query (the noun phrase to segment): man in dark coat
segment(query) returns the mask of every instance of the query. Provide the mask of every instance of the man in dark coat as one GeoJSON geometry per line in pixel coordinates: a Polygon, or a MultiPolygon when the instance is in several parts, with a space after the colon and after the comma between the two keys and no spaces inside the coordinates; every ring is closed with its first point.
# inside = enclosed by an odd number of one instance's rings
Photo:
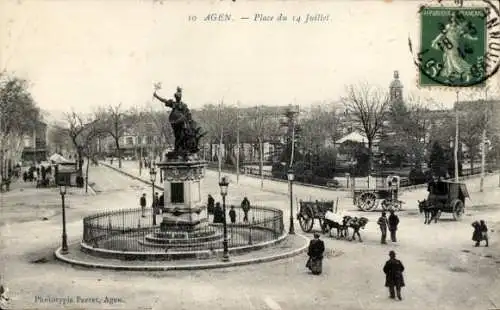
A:
{"type": "Polygon", "coordinates": [[[390,298],[394,299],[396,297],[396,293],[399,300],[402,300],[401,293],[401,288],[405,286],[403,274],[404,268],[403,264],[400,260],[396,259],[396,255],[394,251],[390,251],[389,254],[390,259],[385,263],[383,270],[386,276],[385,286],[389,288],[390,298]]]}
{"type": "Polygon", "coordinates": [[[381,244],[386,244],[386,240],[388,221],[385,212],[382,212],[381,216],[378,220],[377,223],[379,226],[381,233],[381,244]]]}
{"type": "Polygon", "coordinates": [[[140,198],[140,204],[142,217],[146,217],[145,215],[146,199],[146,195],[144,192],[143,194],[140,198]]]}
{"type": "Polygon", "coordinates": [[[213,197],[209,194],[208,197],[207,206],[207,210],[208,214],[214,214],[215,201],[213,197]]]}
{"type": "Polygon", "coordinates": [[[213,219],[213,223],[224,223],[224,212],[219,202],[218,201],[215,205],[213,219]]]}
{"type": "Polygon", "coordinates": [[[321,274],[322,270],[322,264],[323,254],[325,250],[325,246],[323,241],[319,239],[320,237],[319,233],[314,233],[314,239],[310,241],[308,249],[308,253],[309,258],[306,266],[310,269],[313,274],[317,275],[321,274]]]}
{"type": "Polygon", "coordinates": [[[394,210],[390,210],[390,214],[388,218],[388,226],[390,233],[391,241],[393,242],[397,242],[396,235],[397,227],[399,223],[399,217],[395,214],[394,210]]]}
{"type": "Polygon", "coordinates": [[[244,197],[244,198],[241,203],[241,207],[244,213],[244,215],[243,222],[248,223],[248,213],[250,209],[250,202],[247,197],[244,197]]]}

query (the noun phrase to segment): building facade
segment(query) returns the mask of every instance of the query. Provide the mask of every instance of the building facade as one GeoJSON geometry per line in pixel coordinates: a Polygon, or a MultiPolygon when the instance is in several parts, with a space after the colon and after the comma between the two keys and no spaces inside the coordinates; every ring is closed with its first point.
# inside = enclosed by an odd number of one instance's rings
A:
{"type": "Polygon", "coordinates": [[[23,162],[38,162],[47,160],[48,155],[47,142],[48,139],[47,134],[47,124],[41,121],[38,121],[35,128],[32,133],[26,134],[23,138],[23,147],[22,158],[23,162]]]}

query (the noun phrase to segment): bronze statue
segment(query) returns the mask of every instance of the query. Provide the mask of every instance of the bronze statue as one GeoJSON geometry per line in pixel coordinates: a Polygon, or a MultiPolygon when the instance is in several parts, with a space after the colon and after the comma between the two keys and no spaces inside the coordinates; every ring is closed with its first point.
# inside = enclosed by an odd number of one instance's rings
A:
{"type": "Polygon", "coordinates": [[[179,86],[174,96],[175,100],[169,99],[165,99],[157,95],[156,92],[160,87],[157,85],[154,92],[153,97],[164,103],[166,107],[173,108],[169,116],[169,121],[173,129],[175,140],[175,144],[174,151],[168,154],[169,157],[178,157],[180,156],[186,158],[190,155],[199,152],[199,141],[205,134],[202,130],[192,118],[190,110],[184,102],[182,102],[182,90],[179,86]]]}

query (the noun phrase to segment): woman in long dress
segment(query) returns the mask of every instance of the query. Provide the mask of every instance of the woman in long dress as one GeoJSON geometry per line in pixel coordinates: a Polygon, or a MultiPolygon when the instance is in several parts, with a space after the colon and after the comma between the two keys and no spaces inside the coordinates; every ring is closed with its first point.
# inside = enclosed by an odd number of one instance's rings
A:
{"type": "Polygon", "coordinates": [[[314,233],[314,239],[310,241],[308,250],[308,254],[309,258],[307,262],[306,267],[310,269],[313,274],[318,275],[322,273],[322,264],[323,254],[325,250],[325,246],[323,241],[319,239],[320,235],[318,233],[314,233]]]}
{"type": "Polygon", "coordinates": [[[477,40],[477,38],[470,35],[468,30],[467,23],[459,21],[459,12],[454,12],[450,18],[450,22],[446,25],[444,29],[431,43],[432,48],[443,51],[443,68],[439,75],[444,78],[448,79],[451,75],[457,75],[457,77],[463,76],[466,81],[470,80],[470,72],[472,65],[467,62],[459,53],[460,44],[464,38],[473,41],[477,40]]]}

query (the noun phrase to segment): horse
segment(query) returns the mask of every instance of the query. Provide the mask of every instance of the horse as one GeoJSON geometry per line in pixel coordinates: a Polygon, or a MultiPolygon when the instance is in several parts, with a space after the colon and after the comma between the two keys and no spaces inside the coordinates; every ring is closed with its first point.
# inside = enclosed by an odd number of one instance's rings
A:
{"type": "Polygon", "coordinates": [[[332,236],[331,232],[332,232],[333,228],[337,230],[337,239],[343,238],[347,238],[348,234],[348,227],[347,225],[348,221],[352,218],[349,216],[344,216],[341,223],[324,218],[323,231],[325,234],[328,230],[330,232],[330,236],[332,236]]]}
{"type": "Polygon", "coordinates": [[[440,208],[431,205],[428,201],[424,199],[423,201],[418,201],[418,204],[420,213],[424,213],[424,224],[430,224],[434,218],[434,221],[436,224],[440,216],[441,212],[440,208]]]}
{"type": "Polygon", "coordinates": [[[353,229],[353,234],[351,239],[349,240],[351,241],[355,240],[356,234],[358,237],[360,242],[362,242],[362,239],[360,233],[360,229],[364,229],[366,225],[369,221],[368,219],[364,217],[359,217],[361,218],[353,217],[355,218],[350,218],[347,225],[349,227],[353,229]]]}

